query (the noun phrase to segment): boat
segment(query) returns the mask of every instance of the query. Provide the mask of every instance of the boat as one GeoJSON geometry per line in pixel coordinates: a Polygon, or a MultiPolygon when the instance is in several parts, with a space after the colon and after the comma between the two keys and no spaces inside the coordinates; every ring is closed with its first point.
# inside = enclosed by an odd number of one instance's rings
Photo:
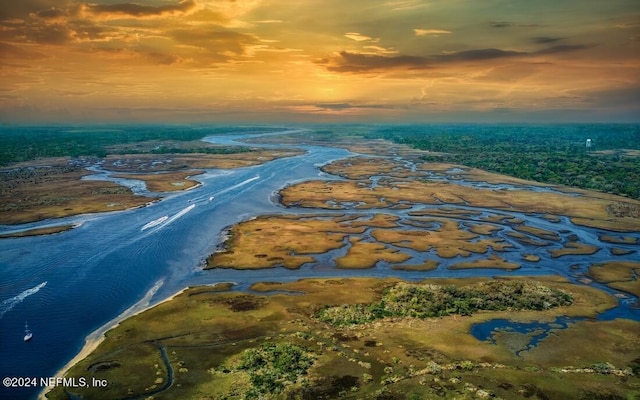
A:
{"type": "Polygon", "coordinates": [[[152,227],[156,226],[160,224],[168,219],[168,215],[164,215],[166,216],[161,217],[146,224],[141,228],[141,231],[143,231],[152,227]]]}
{"type": "Polygon", "coordinates": [[[25,324],[25,333],[24,340],[25,342],[30,341],[33,335],[28,328],[28,325],[26,321],[25,324]]]}
{"type": "Polygon", "coordinates": [[[214,196],[210,196],[209,198],[209,202],[211,202],[214,198],[214,196]]]}

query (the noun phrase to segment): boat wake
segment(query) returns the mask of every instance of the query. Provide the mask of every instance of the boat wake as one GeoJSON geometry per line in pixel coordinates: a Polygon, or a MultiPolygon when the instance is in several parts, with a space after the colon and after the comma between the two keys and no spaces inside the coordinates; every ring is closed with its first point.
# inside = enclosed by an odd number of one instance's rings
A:
{"type": "Polygon", "coordinates": [[[260,176],[256,176],[252,178],[251,178],[239,183],[240,184],[235,185],[228,189],[234,189],[245,185],[249,183],[258,179],[260,179],[260,176]]]}
{"type": "Polygon", "coordinates": [[[171,223],[179,218],[183,216],[190,211],[195,207],[195,204],[193,204],[189,206],[180,211],[174,215],[165,222],[165,225],[167,225],[171,223]]]}
{"type": "Polygon", "coordinates": [[[144,225],[141,229],[141,231],[143,231],[150,228],[158,225],[162,223],[168,219],[168,216],[166,215],[162,217],[161,217],[150,222],[144,225]]]}
{"type": "Polygon", "coordinates": [[[0,318],[2,318],[5,313],[9,311],[29,296],[35,294],[47,284],[47,281],[46,281],[30,289],[24,291],[18,295],[3,301],[0,304],[0,318]]]}
{"type": "Polygon", "coordinates": [[[217,193],[219,194],[231,191],[232,190],[236,189],[254,181],[260,179],[260,176],[256,176],[252,178],[251,178],[223,190],[217,193]]]}

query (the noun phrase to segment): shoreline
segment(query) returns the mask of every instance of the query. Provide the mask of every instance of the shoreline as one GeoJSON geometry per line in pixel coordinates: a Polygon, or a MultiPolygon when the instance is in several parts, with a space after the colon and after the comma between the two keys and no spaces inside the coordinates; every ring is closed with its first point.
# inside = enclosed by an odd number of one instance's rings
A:
{"type": "MultiPolygon", "coordinates": [[[[150,303],[153,297],[164,283],[164,280],[158,280],[151,289],[148,290],[144,297],[120,314],[88,334],[85,338],[85,343],[79,352],[61,368],[54,373],[54,377],[62,377],[75,365],[93,352],[106,338],[106,333],[115,328],[123,321],[149,310],[159,305],[170,301],[192,287],[190,286],[181,289],[170,296],[155,303],[150,303]]],[[[47,400],[46,395],[51,389],[49,388],[44,388],[38,393],[37,400],[47,400]]],[[[199,286],[210,286],[214,287],[221,284],[230,282],[223,281],[199,286]]]]}
{"type": "Polygon", "coordinates": [[[85,216],[90,216],[89,217],[101,214],[124,212],[148,207],[156,203],[160,202],[165,198],[158,198],[142,204],[118,210],[107,210],[91,212],[86,212],[75,214],[54,218],[45,218],[34,221],[30,221],[13,224],[0,224],[0,228],[9,228],[6,232],[1,232],[2,235],[17,235],[4,237],[0,236],[0,239],[4,239],[20,237],[31,237],[56,234],[61,233],[81,227],[85,221],[69,223],[62,223],[59,225],[54,224],[50,226],[46,224],[42,227],[38,227],[38,224],[50,221],[70,219],[76,219],[85,216]],[[69,226],[69,228],[58,232],[43,234],[38,234],[20,235],[24,232],[39,230],[45,228],[60,228],[65,226],[69,226]],[[35,227],[31,227],[15,228],[16,226],[35,225],[35,227]]]}
{"type": "Polygon", "coordinates": [[[16,238],[34,236],[38,236],[51,235],[64,232],[76,228],[80,224],[66,224],[62,225],[55,225],[50,227],[32,228],[20,229],[16,231],[10,231],[6,233],[0,233],[0,239],[16,238]]]}
{"type": "MultiPolygon", "coordinates": [[[[470,349],[474,349],[478,347],[478,340],[482,342],[476,335],[471,332],[471,327],[479,324],[483,326],[504,318],[508,319],[515,323],[534,325],[539,324],[553,324],[554,321],[571,319],[577,316],[587,315],[599,308],[603,306],[604,297],[596,296],[595,300],[582,305],[578,304],[579,309],[572,312],[567,309],[564,310],[560,309],[556,311],[544,311],[530,310],[519,313],[516,319],[512,319],[509,311],[500,311],[484,313],[479,313],[464,319],[452,317],[447,319],[443,322],[451,328],[456,328],[458,337],[464,339],[460,342],[470,349]],[[588,314],[583,313],[588,312],[588,314]]],[[[323,301],[335,302],[335,298],[339,299],[338,304],[345,301],[350,302],[349,298],[357,303],[364,301],[366,303],[372,301],[370,290],[360,292],[354,301],[351,296],[353,288],[358,288],[381,289],[382,286],[378,283],[379,278],[367,278],[358,278],[341,283],[332,278],[328,278],[320,280],[314,279],[303,279],[287,284],[283,287],[278,286],[267,288],[269,290],[260,293],[259,296],[265,296],[286,294],[286,297],[290,300],[283,300],[280,296],[273,299],[273,305],[277,303],[284,307],[291,304],[289,295],[293,295],[288,291],[295,290],[300,290],[303,297],[308,300],[312,299],[317,300],[317,304],[324,304],[323,301]],[[279,303],[277,299],[281,299],[279,303]]],[[[357,347],[362,347],[368,337],[374,334],[375,347],[381,346],[383,341],[385,345],[394,337],[398,337],[402,340],[402,337],[392,335],[379,338],[377,332],[377,325],[382,324],[387,327],[404,327],[408,328],[416,335],[423,335],[425,328],[436,334],[442,330],[434,331],[432,325],[437,319],[420,320],[412,319],[406,320],[402,318],[394,319],[386,319],[377,323],[363,325],[363,329],[367,329],[368,334],[364,338],[357,347]]],[[[198,299],[192,298],[193,296],[208,293],[210,292],[206,290],[198,290],[191,292],[187,292],[190,296],[182,296],[175,305],[171,306],[167,309],[157,310],[161,313],[171,310],[174,312],[182,312],[190,307],[183,307],[186,305],[201,301],[198,299]]],[[[539,281],[543,286],[554,287],[564,290],[566,284],[571,284],[565,279],[560,280],[551,276],[546,279],[542,279],[539,281]]],[[[307,329],[305,325],[295,326],[291,326],[288,318],[284,318],[280,322],[288,327],[287,333],[292,335],[297,331],[304,332],[306,331],[311,332],[315,329],[314,326],[307,329]]],[[[580,289],[575,295],[579,299],[593,299],[591,289],[587,290],[580,289]]],[[[509,337],[520,337],[526,333],[517,332],[509,336],[500,338],[503,347],[510,349],[509,337]]],[[[476,357],[471,357],[471,361],[477,366],[483,366],[481,357],[484,350],[479,350],[479,353],[473,353],[476,357]]],[[[236,337],[228,340],[239,343],[246,339],[255,338],[255,331],[251,331],[244,337],[236,337]]],[[[202,338],[195,341],[195,348],[203,346],[209,347],[210,343],[209,338],[203,339],[202,338]]],[[[487,281],[484,277],[480,279],[471,279],[467,282],[462,282],[461,286],[487,281]]],[[[169,300],[174,300],[178,294],[184,294],[186,289],[184,289],[157,304],[161,304],[169,300]]],[[[563,331],[563,336],[576,334],[572,332],[564,333],[566,327],[558,328],[553,327],[547,330],[555,332],[556,329],[563,331]]],[[[458,359],[456,349],[450,352],[446,352],[448,359],[458,359]]],[[[75,368],[74,376],[83,376],[86,372],[84,368],[75,368]]],[[[167,335],[162,337],[169,337],[174,332],[170,330],[166,332],[161,327],[157,333],[167,335]]],[[[446,349],[448,345],[446,344],[447,339],[442,339],[437,342],[441,349],[446,349]]],[[[442,286],[450,283],[451,279],[445,279],[435,283],[436,284],[442,286]]],[[[392,353],[389,357],[393,356],[402,357],[397,354],[404,354],[403,346],[399,346],[399,353],[392,353]]],[[[180,392],[181,389],[175,389],[183,395],[175,395],[176,398],[192,398],[189,396],[184,396],[184,393],[180,392]]],[[[381,279],[388,282],[396,282],[395,278],[386,277],[381,279]]],[[[362,356],[357,351],[349,354],[355,358],[362,356]]],[[[107,343],[114,340],[121,340],[113,336],[106,339],[107,343]]],[[[86,398],[102,397],[93,392],[86,398]]],[[[311,317],[301,312],[300,317],[306,320],[311,317]]],[[[226,314],[233,315],[232,313],[239,310],[228,309],[226,314]]],[[[319,345],[322,350],[327,343],[321,338],[318,339],[325,344],[319,345]]],[[[216,303],[225,310],[228,304],[216,303]]],[[[122,329],[118,328],[115,333],[122,334],[122,329]]],[[[363,357],[360,361],[369,362],[366,355],[364,359],[363,357]]],[[[503,362],[502,359],[494,362],[498,365],[503,362]]],[[[623,323],[623,326],[631,327],[630,323],[623,323]]],[[[551,362],[551,366],[563,365],[551,362]]],[[[342,349],[350,353],[349,346],[344,346],[348,350],[342,349]]],[[[620,362],[614,362],[614,365],[621,366],[620,362]]],[[[507,363],[515,368],[517,364],[507,363]]],[[[211,318],[207,318],[208,323],[212,323],[211,318]]],[[[510,361],[512,358],[504,358],[504,360],[510,361]]],[[[57,398],[63,398],[58,392],[57,398]]],[[[485,348],[485,353],[492,349],[485,348]]],[[[415,376],[410,373],[407,378],[415,376]]],[[[270,310],[272,311],[280,308],[277,307],[270,310]]],[[[43,394],[39,399],[45,399],[43,394]]],[[[544,360],[544,353],[541,359],[538,360],[544,360]]],[[[389,359],[389,364],[394,359],[389,359]]],[[[437,321],[443,321],[440,317],[437,321]]],[[[184,358],[176,358],[180,360],[184,360],[184,358]]],[[[400,367],[396,367],[401,373],[400,367]]],[[[130,373],[136,373],[133,369],[130,373]]],[[[114,397],[125,397],[123,396],[111,396],[114,397]]],[[[219,343],[226,343],[225,340],[219,343]]],[[[380,353],[384,348],[379,349],[380,353]]],[[[246,309],[242,311],[252,311],[246,309]]],[[[123,361],[123,366],[127,363],[123,361]]],[[[197,364],[195,362],[189,366],[197,364]]],[[[592,365],[587,363],[582,365],[592,365]]],[[[351,339],[356,341],[360,339],[351,339]]],[[[486,347],[484,344],[480,347],[486,347]]],[[[176,350],[180,354],[180,350],[176,350]]],[[[493,354],[492,350],[489,354],[493,354]]],[[[152,309],[151,313],[155,312],[152,309]]],[[[364,344],[365,348],[368,345],[364,344]]],[[[81,358],[81,355],[76,356],[81,358]]],[[[397,364],[402,366],[402,363],[397,364]]],[[[403,362],[409,360],[405,359],[403,362]]],[[[443,362],[437,361],[441,364],[443,362]]],[[[545,379],[544,377],[539,379],[545,379]]]]}
{"type": "Polygon", "coordinates": [[[148,197],[154,193],[163,194],[165,196],[156,198],[143,204],[137,205],[122,209],[116,210],[110,210],[106,209],[101,211],[89,212],[68,215],[57,218],[45,218],[33,221],[27,221],[14,224],[0,224],[0,226],[9,227],[7,233],[0,232],[0,239],[40,236],[45,235],[51,235],[60,233],[80,227],[83,223],[64,223],[60,225],[47,226],[40,228],[38,224],[48,221],[60,219],[77,218],[86,215],[93,215],[107,213],[114,213],[128,211],[148,207],[165,199],[166,195],[175,192],[185,192],[205,186],[202,182],[197,181],[196,185],[186,188],[165,192],[149,192],[141,196],[148,197]],[[24,234],[30,231],[37,231],[48,228],[56,228],[61,230],[55,232],[24,234]],[[35,223],[35,227],[19,228],[10,229],[21,225],[31,225],[35,223]]]}
{"type": "MultiPolygon", "coordinates": [[[[164,280],[159,280],[154,285],[141,299],[123,312],[88,334],[85,338],[85,343],[79,352],[61,368],[54,373],[54,376],[61,377],[65,375],[69,369],[93,352],[106,338],[106,333],[119,325],[122,321],[139,314],[158,305],[171,300],[185,291],[188,287],[182,289],[167,298],[155,303],[151,304],[151,299],[164,283],[164,280]]],[[[47,400],[46,394],[52,389],[47,387],[41,390],[37,396],[37,400],[47,400]]]]}

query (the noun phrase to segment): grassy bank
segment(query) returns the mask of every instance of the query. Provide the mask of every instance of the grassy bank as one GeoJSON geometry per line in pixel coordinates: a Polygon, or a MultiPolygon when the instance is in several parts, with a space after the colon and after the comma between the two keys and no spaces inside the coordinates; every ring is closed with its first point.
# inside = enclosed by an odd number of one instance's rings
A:
{"type": "MultiPolygon", "coordinates": [[[[85,388],[72,391],[87,398],[151,396],[155,399],[191,398],[284,398],[288,396],[308,398],[380,398],[384,395],[404,400],[412,395],[474,398],[485,392],[489,395],[512,399],[530,398],[532,393],[551,399],[564,399],[577,392],[588,396],[627,396],[638,393],[639,378],[633,374],[634,356],[632,349],[638,349],[637,323],[623,320],[581,323],[559,330],[529,351],[517,356],[506,345],[478,341],[468,332],[472,324],[496,318],[508,318],[519,321],[552,320],[561,315],[590,316],[615,304],[615,299],[595,289],[571,284],[558,278],[539,278],[515,278],[504,281],[510,286],[524,281],[570,294],[574,303],[538,311],[482,311],[466,317],[458,316],[415,318],[408,316],[391,316],[354,326],[335,326],[318,318],[318,312],[326,308],[370,304],[383,300],[386,292],[405,284],[395,279],[308,279],[294,282],[256,285],[264,294],[214,291],[207,288],[192,288],[174,298],[123,322],[108,333],[105,341],[90,355],[71,369],[66,376],[106,379],[110,384],[107,389],[85,388]],[[617,332],[611,339],[601,340],[600,335],[582,334],[585,328],[593,332],[617,332]],[[582,342],[578,350],[570,343],[577,338],[582,342]],[[564,359],[556,349],[572,352],[564,359]],[[173,372],[171,386],[166,388],[169,378],[169,369],[173,372]]],[[[466,286],[487,285],[487,278],[430,280],[424,284],[461,289],[466,286]]],[[[66,396],[58,388],[47,395],[51,399],[62,399],[66,396]]]]}

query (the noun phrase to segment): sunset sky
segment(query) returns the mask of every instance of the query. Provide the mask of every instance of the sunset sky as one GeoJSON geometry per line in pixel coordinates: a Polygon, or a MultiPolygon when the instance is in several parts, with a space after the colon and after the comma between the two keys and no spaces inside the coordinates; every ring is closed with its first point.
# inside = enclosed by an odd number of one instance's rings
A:
{"type": "Polygon", "coordinates": [[[121,0],[80,1],[72,0],[3,0],[0,6],[0,123],[95,122],[474,122],[640,122],[640,2],[636,0],[348,0],[157,0],[126,3],[121,0]]]}

